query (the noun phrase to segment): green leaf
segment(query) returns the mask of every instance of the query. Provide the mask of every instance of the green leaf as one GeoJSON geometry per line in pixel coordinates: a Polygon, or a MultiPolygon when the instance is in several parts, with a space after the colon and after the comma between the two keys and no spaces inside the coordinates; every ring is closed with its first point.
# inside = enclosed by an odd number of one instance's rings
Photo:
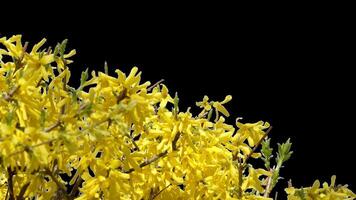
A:
{"type": "Polygon", "coordinates": [[[294,151],[290,151],[291,149],[292,143],[290,141],[290,137],[285,143],[281,144],[278,143],[278,152],[276,160],[277,163],[281,165],[286,161],[289,160],[293,152],[294,151]]]}
{"type": "Polygon", "coordinates": [[[290,139],[288,139],[285,143],[281,144],[278,143],[278,151],[277,155],[276,160],[277,165],[274,167],[274,171],[272,177],[272,188],[275,186],[280,178],[279,173],[280,175],[280,170],[283,166],[283,163],[290,159],[291,156],[293,152],[289,150],[291,150],[292,142],[291,144],[290,139]]]}
{"type": "Polygon", "coordinates": [[[66,40],[63,40],[60,46],[60,49],[59,50],[61,51],[59,52],[61,57],[63,58],[65,51],[68,41],[68,39],[64,39],[66,40]]]}
{"type": "Polygon", "coordinates": [[[107,76],[108,74],[108,65],[106,61],[105,60],[104,67],[104,72],[107,76]]]}
{"type": "Polygon", "coordinates": [[[81,73],[80,86],[81,87],[83,87],[88,78],[88,68],[86,68],[86,70],[81,73]]]}
{"type": "Polygon", "coordinates": [[[14,117],[14,113],[15,112],[11,111],[7,113],[5,118],[6,118],[7,125],[11,126],[12,121],[14,117]]]}
{"type": "Polygon", "coordinates": [[[178,115],[179,109],[178,105],[179,103],[178,93],[176,91],[174,99],[174,106],[173,113],[176,117],[178,115]]]}
{"type": "Polygon", "coordinates": [[[59,53],[61,44],[59,43],[58,42],[54,49],[54,56],[57,56],[59,53]]]}
{"type": "Polygon", "coordinates": [[[213,109],[211,109],[208,113],[207,119],[209,122],[211,118],[213,113],[213,109]]]}
{"type": "Polygon", "coordinates": [[[262,142],[262,150],[261,148],[262,157],[261,157],[265,164],[265,166],[269,171],[270,167],[270,160],[273,156],[272,157],[273,148],[270,147],[270,138],[266,139],[262,142]]]}

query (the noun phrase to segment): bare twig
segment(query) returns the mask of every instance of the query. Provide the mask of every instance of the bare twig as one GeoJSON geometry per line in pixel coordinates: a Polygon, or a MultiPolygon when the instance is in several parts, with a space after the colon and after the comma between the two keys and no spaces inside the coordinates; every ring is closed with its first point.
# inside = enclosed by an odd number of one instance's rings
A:
{"type": "Polygon", "coordinates": [[[10,157],[23,152],[25,151],[32,150],[30,149],[35,148],[42,145],[48,144],[58,139],[55,139],[57,138],[46,141],[30,146],[28,146],[21,150],[16,151],[8,155],[8,157],[10,157]]]}
{"type": "Polygon", "coordinates": [[[177,132],[172,142],[172,148],[174,152],[175,150],[176,152],[177,148],[176,144],[181,134],[181,132],[177,132]]]}
{"type": "Polygon", "coordinates": [[[57,186],[59,190],[60,191],[61,191],[64,196],[65,199],[68,200],[70,199],[66,192],[66,187],[60,182],[58,180],[49,168],[46,168],[45,171],[46,174],[50,176],[53,181],[54,181],[57,186]]]}
{"type": "Polygon", "coordinates": [[[79,191],[79,187],[84,181],[79,175],[78,178],[76,180],[70,193],[69,196],[71,199],[74,199],[79,191]]]}
{"type": "Polygon", "coordinates": [[[272,175],[267,178],[267,183],[264,195],[264,197],[267,197],[265,198],[269,197],[270,189],[272,184],[273,170],[274,169],[270,169],[271,174],[272,175]]]}
{"type": "Polygon", "coordinates": [[[125,135],[130,139],[131,142],[134,146],[137,151],[140,151],[140,149],[137,144],[132,137],[128,134],[125,135]]]}
{"type": "Polygon", "coordinates": [[[264,139],[265,139],[272,129],[272,127],[271,125],[262,137],[257,143],[253,149],[247,156],[243,163],[242,164],[242,168],[245,168],[247,164],[247,162],[254,152],[256,152],[257,149],[260,145],[264,139]]]}
{"type": "Polygon", "coordinates": [[[18,90],[19,86],[17,85],[13,87],[12,87],[10,91],[8,93],[4,93],[3,98],[8,101],[12,100],[12,98],[15,92],[18,90]]]}
{"type": "Polygon", "coordinates": [[[30,184],[30,182],[27,182],[29,183],[24,184],[21,189],[19,195],[17,196],[17,200],[24,200],[24,195],[27,189],[30,184]]]}
{"type": "Polygon", "coordinates": [[[166,80],[162,79],[160,80],[151,86],[147,88],[147,91],[150,91],[154,88],[161,83],[165,81],[166,80]]]}
{"type": "Polygon", "coordinates": [[[165,190],[171,186],[173,185],[171,184],[168,185],[161,190],[157,193],[152,196],[151,200],[155,199],[158,195],[159,197],[159,193],[160,194],[165,190]]]}
{"type": "MultiPolygon", "coordinates": [[[[146,160],[139,165],[140,168],[142,168],[156,161],[162,157],[166,156],[168,153],[168,151],[165,151],[157,155],[152,156],[151,158],[146,160]]],[[[122,172],[126,173],[130,173],[136,170],[134,168],[130,168],[130,169],[122,172]]]]}
{"type": "Polygon", "coordinates": [[[60,125],[61,125],[61,121],[59,119],[58,121],[49,127],[44,129],[45,132],[50,132],[51,131],[60,125]]]}
{"type": "MultiPolygon", "coordinates": [[[[167,149],[166,151],[163,152],[157,155],[152,156],[151,158],[146,160],[139,165],[140,168],[142,168],[156,161],[162,157],[166,156],[168,153],[167,149]]],[[[176,144],[181,134],[182,133],[178,132],[175,137],[173,141],[172,142],[172,148],[175,152],[177,149],[176,144]]],[[[134,171],[135,170],[134,168],[130,168],[130,169],[122,172],[126,173],[130,173],[134,171]]]]}
{"type": "Polygon", "coordinates": [[[243,174],[242,162],[241,160],[238,156],[237,158],[238,164],[238,186],[237,191],[238,189],[237,193],[239,194],[237,194],[239,199],[243,198],[242,197],[242,186],[243,176],[242,178],[243,174]]]}
{"type": "Polygon", "coordinates": [[[13,177],[15,173],[16,172],[10,169],[12,168],[8,167],[7,169],[8,175],[8,188],[9,196],[9,200],[15,200],[13,184],[13,177]]]}
{"type": "Polygon", "coordinates": [[[242,198],[242,191],[243,171],[247,165],[247,162],[248,160],[257,149],[262,142],[267,136],[271,130],[272,128],[272,126],[271,125],[262,137],[257,143],[251,152],[247,155],[246,159],[242,162],[238,156],[237,157],[237,153],[236,156],[235,156],[238,162],[238,174],[239,178],[238,185],[238,198],[242,198]]]}

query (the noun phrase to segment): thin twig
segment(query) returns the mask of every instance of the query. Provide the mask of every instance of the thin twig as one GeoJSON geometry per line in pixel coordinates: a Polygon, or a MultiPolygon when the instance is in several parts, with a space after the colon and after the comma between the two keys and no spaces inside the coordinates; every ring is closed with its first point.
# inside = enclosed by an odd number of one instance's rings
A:
{"type": "Polygon", "coordinates": [[[9,92],[4,94],[3,96],[5,100],[10,101],[12,98],[15,92],[18,90],[19,86],[20,85],[17,85],[13,87],[12,88],[9,92]]]}
{"type": "Polygon", "coordinates": [[[165,187],[156,194],[154,195],[153,196],[151,199],[152,200],[154,199],[161,193],[169,187],[173,185],[171,183],[165,187]]]}
{"type": "Polygon", "coordinates": [[[22,187],[18,196],[17,195],[17,200],[24,200],[24,195],[27,189],[30,184],[30,182],[29,182],[24,185],[22,187]]]}
{"type": "Polygon", "coordinates": [[[272,184],[273,170],[274,169],[270,169],[271,174],[272,175],[268,177],[267,182],[266,188],[265,190],[264,197],[267,197],[265,198],[269,197],[270,189],[272,184]]]}
{"type": "Polygon", "coordinates": [[[243,174],[242,162],[241,160],[238,156],[237,158],[238,164],[238,186],[237,191],[238,189],[237,193],[239,194],[237,194],[239,199],[243,198],[242,197],[242,186],[243,176],[242,178],[243,174]]]}
{"type": "Polygon", "coordinates": [[[177,149],[177,145],[176,145],[179,138],[180,138],[181,132],[177,132],[172,142],[172,147],[173,151],[176,151],[177,149]]]}
{"type": "Polygon", "coordinates": [[[140,151],[140,149],[137,144],[132,137],[128,134],[125,135],[130,139],[131,142],[134,146],[137,151],[140,151]]]}
{"type": "Polygon", "coordinates": [[[51,178],[55,183],[64,196],[65,198],[65,199],[69,200],[69,197],[66,192],[66,188],[63,184],[58,181],[58,180],[50,170],[51,169],[47,168],[45,169],[45,173],[51,177],[51,178]]]}
{"type": "MultiPolygon", "coordinates": [[[[139,165],[140,168],[142,168],[156,161],[162,157],[166,156],[168,153],[167,149],[166,151],[163,152],[157,155],[152,156],[151,158],[146,160],[139,165]]],[[[176,144],[181,134],[182,133],[178,132],[175,137],[173,141],[172,142],[172,148],[175,152],[177,149],[176,144]]],[[[136,170],[134,168],[130,168],[130,169],[122,172],[126,173],[130,173],[136,170]]]]}
{"type": "MultiPolygon", "coordinates": [[[[168,151],[165,151],[157,155],[152,156],[151,158],[146,160],[139,165],[140,168],[142,168],[156,161],[162,157],[166,156],[168,153],[168,151]]],[[[130,169],[122,172],[126,173],[130,173],[136,170],[134,168],[130,168],[130,169]]]]}
{"type": "Polygon", "coordinates": [[[14,171],[12,171],[10,167],[7,168],[8,176],[8,186],[9,196],[9,200],[15,200],[13,184],[13,179],[14,171]]]}
{"type": "Polygon", "coordinates": [[[154,88],[161,83],[165,81],[166,80],[162,79],[160,80],[151,86],[147,88],[147,91],[150,91],[154,88]]]}
{"type": "Polygon", "coordinates": [[[247,162],[252,155],[257,149],[260,145],[270,132],[272,130],[272,126],[271,125],[262,137],[257,143],[253,149],[247,156],[243,163],[242,164],[242,168],[245,168],[247,164],[247,162]]]}
{"type": "Polygon", "coordinates": [[[79,186],[85,181],[79,176],[81,175],[79,175],[75,182],[71,191],[69,195],[70,198],[73,199],[74,199],[77,194],[79,191],[79,186]]]}
{"type": "Polygon", "coordinates": [[[242,198],[242,191],[243,171],[247,165],[247,162],[248,160],[257,149],[262,142],[267,136],[271,130],[272,128],[272,126],[271,125],[262,137],[257,143],[251,152],[247,155],[246,159],[242,162],[236,153],[236,156],[235,156],[238,162],[238,180],[239,178],[238,185],[238,190],[237,192],[238,198],[242,198]]]}
{"type": "Polygon", "coordinates": [[[61,125],[61,121],[59,119],[58,121],[49,127],[44,129],[45,132],[50,132],[51,131],[60,125],[61,125]]]}
{"type": "Polygon", "coordinates": [[[21,150],[16,151],[8,155],[8,157],[10,157],[23,152],[28,150],[32,150],[30,149],[35,148],[42,145],[48,144],[58,139],[55,139],[57,138],[46,141],[30,146],[28,146],[21,150]]]}

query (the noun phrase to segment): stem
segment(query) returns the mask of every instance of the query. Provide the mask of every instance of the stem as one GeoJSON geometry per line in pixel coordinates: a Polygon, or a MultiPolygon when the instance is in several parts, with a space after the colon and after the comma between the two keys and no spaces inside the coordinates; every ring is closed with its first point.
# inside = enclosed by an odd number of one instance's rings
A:
{"type": "Polygon", "coordinates": [[[15,92],[18,90],[19,86],[17,85],[13,87],[12,88],[9,92],[4,94],[3,96],[6,101],[10,101],[12,98],[15,92]]]}
{"type": "Polygon", "coordinates": [[[24,200],[24,195],[27,189],[30,184],[30,182],[27,182],[29,183],[24,184],[21,189],[19,195],[17,196],[17,200],[24,200]]]}
{"type": "Polygon", "coordinates": [[[16,151],[8,155],[8,157],[13,156],[17,154],[21,153],[29,149],[30,149],[43,145],[48,144],[58,139],[52,139],[47,141],[46,141],[33,145],[28,147],[28,146],[26,147],[22,150],[16,151]]]}
{"type": "Polygon", "coordinates": [[[75,182],[73,187],[69,195],[70,198],[73,199],[74,199],[77,194],[79,191],[79,187],[84,181],[79,175],[78,178],[76,180],[76,182],[75,182]]]}
{"type": "Polygon", "coordinates": [[[8,176],[8,188],[9,196],[9,200],[15,200],[15,198],[13,188],[13,178],[12,180],[14,173],[15,175],[15,171],[12,171],[10,167],[7,168],[8,176]]]}
{"type": "Polygon", "coordinates": [[[176,134],[172,142],[172,148],[174,152],[175,150],[176,152],[177,148],[176,144],[181,134],[181,132],[180,132],[176,133],[176,134]]]}
{"type": "Polygon", "coordinates": [[[45,173],[51,177],[51,178],[55,183],[64,196],[66,200],[69,200],[69,197],[66,192],[66,188],[63,184],[58,181],[58,180],[49,168],[46,168],[45,171],[45,173]]]}
{"type": "Polygon", "coordinates": [[[271,130],[272,128],[272,126],[271,125],[262,137],[257,143],[251,152],[247,155],[246,159],[242,162],[240,158],[238,157],[238,153],[233,157],[237,157],[236,158],[238,162],[238,186],[237,191],[238,189],[238,194],[237,194],[239,199],[243,198],[242,197],[242,192],[243,170],[246,168],[248,159],[252,156],[252,155],[257,149],[262,142],[267,136],[271,130]]]}
{"type": "Polygon", "coordinates": [[[153,195],[153,198],[152,196],[151,200],[155,199],[158,195],[171,186],[173,184],[170,184],[168,185],[158,192],[157,194],[153,195]]]}
{"type": "Polygon", "coordinates": [[[46,127],[44,131],[46,132],[50,132],[51,131],[60,125],[61,125],[61,121],[58,120],[56,123],[47,128],[46,127]]]}
{"type": "Polygon", "coordinates": [[[162,79],[160,80],[151,86],[147,88],[147,91],[150,91],[158,85],[164,81],[166,80],[162,79]]]}
{"type": "MultiPolygon", "coordinates": [[[[168,153],[167,149],[166,151],[163,152],[157,155],[155,155],[149,159],[143,162],[138,166],[141,168],[142,168],[156,161],[162,157],[166,156],[168,153]]],[[[181,134],[182,133],[178,132],[175,137],[173,141],[172,142],[172,147],[173,151],[176,151],[177,149],[176,144],[181,134]]],[[[124,171],[122,172],[126,173],[130,173],[136,170],[133,168],[128,169],[130,170],[124,171]]]]}
{"type": "MultiPolygon", "coordinates": [[[[156,161],[162,157],[166,156],[168,153],[168,151],[165,151],[157,155],[155,155],[149,159],[143,162],[138,166],[141,168],[142,168],[156,161]]],[[[123,172],[126,173],[130,173],[136,170],[134,168],[130,168],[129,170],[123,172]]]]}
{"type": "Polygon", "coordinates": [[[238,156],[237,158],[238,164],[238,199],[241,199],[242,197],[242,186],[243,176],[242,178],[243,174],[243,169],[241,160],[238,156]]]}
{"type": "Polygon", "coordinates": [[[272,181],[273,173],[273,169],[270,169],[271,174],[272,175],[268,177],[267,181],[267,185],[265,191],[264,197],[267,197],[265,198],[269,197],[269,194],[271,190],[272,181]]]}
{"type": "Polygon", "coordinates": [[[245,168],[247,164],[247,162],[254,152],[255,152],[262,142],[267,136],[270,132],[272,128],[272,127],[271,125],[262,137],[255,146],[252,151],[248,154],[246,158],[242,164],[242,168],[245,168]]]}

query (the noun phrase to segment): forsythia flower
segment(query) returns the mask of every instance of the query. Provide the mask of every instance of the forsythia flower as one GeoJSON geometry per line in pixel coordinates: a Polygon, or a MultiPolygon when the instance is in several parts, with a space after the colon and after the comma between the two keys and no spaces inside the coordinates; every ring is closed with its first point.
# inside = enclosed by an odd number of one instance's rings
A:
{"type": "Polygon", "coordinates": [[[297,189],[291,186],[291,187],[285,189],[288,195],[288,199],[293,200],[337,200],[354,199],[356,198],[356,194],[354,194],[351,190],[347,188],[347,185],[343,186],[344,185],[335,185],[336,176],[332,176],[330,185],[329,186],[326,182],[322,184],[322,187],[320,187],[320,183],[317,179],[312,186],[313,187],[308,187],[300,189],[297,189]]]}
{"type": "MultiPolygon", "coordinates": [[[[249,158],[258,158],[262,155],[254,151],[266,136],[269,123],[260,122],[249,124],[237,123],[236,127],[226,123],[224,118],[230,115],[224,105],[233,99],[229,94],[222,102],[212,101],[206,96],[196,105],[203,110],[196,116],[188,110],[184,112],[179,111],[177,94],[173,99],[164,83],[150,88],[150,82],[141,83],[141,74],[135,66],[128,75],[117,68],[117,78],[101,72],[92,71],[90,79],[87,70],[82,73],[80,86],[76,89],[68,85],[71,74],[68,65],[73,62],[68,59],[75,54],[75,50],[66,53],[66,41],[61,42],[53,49],[42,49],[45,39],[35,45],[28,52],[28,44],[22,45],[21,36],[17,35],[9,38],[0,38],[0,42],[5,48],[0,50],[0,198],[17,199],[153,199],[220,199],[267,200],[272,186],[268,183],[277,175],[270,169],[255,168],[247,163],[249,158]],[[210,120],[215,110],[215,121],[210,120]]],[[[335,195],[348,195],[352,192],[343,188],[336,191],[335,195]]],[[[296,190],[288,189],[288,193],[292,198],[296,190]]],[[[290,150],[283,146],[282,151],[290,150]]]]}

